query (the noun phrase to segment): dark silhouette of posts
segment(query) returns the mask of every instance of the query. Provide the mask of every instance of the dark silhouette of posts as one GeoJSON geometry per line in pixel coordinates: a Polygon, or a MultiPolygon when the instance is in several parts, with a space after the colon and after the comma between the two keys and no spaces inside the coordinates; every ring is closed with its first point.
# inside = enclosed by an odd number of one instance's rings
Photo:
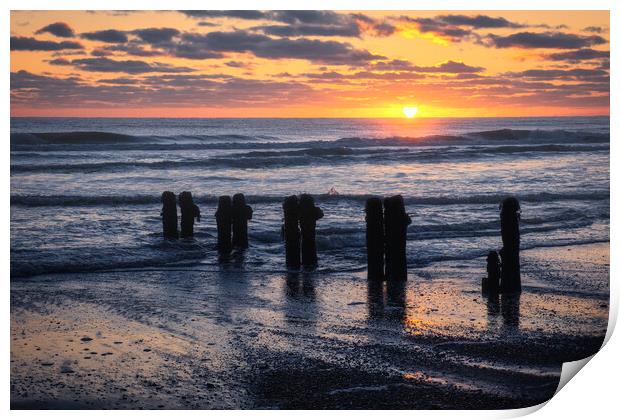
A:
{"type": "Polygon", "coordinates": [[[373,197],[368,199],[365,206],[366,220],[366,245],[367,255],[368,279],[383,279],[384,275],[384,245],[385,241],[384,232],[384,227],[383,206],[380,198],[373,197]]]}
{"type": "Polygon", "coordinates": [[[405,281],[407,278],[407,267],[406,250],[407,226],[411,223],[411,219],[405,211],[404,202],[402,195],[385,198],[384,202],[385,247],[385,274],[388,281],[405,281]]]}
{"type": "Polygon", "coordinates": [[[181,238],[188,238],[193,237],[193,233],[194,219],[200,222],[200,210],[198,206],[194,204],[191,192],[185,191],[179,194],[179,204],[181,211],[181,238]]]}
{"type": "Polygon", "coordinates": [[[239,193],[233,196],[232,201],[232,232],[233,230],[232,242],[233,246],[241,248],[248,248],[248,220],[251,220],[253,211],[251,207],[246,204],[245,197],[243,194],[239,193]]]}
{"type": "Polygon", "coordinates": [[[496,294],[499,292],[500,278],[500,273],[501,273],[499,256],[496,251],[490,251],[487,257],[487,277],[483,279],[482,290],[483,294],[496,294]]]}
{"type": "Polygon", "coordinates": [[[163,235],[165,239],[178,239],[178,223],[177,216],[176,197],[174,193],[166,190],[161,196],[162,206],[161,214],[163,227],[163,235]]]}
{"type": "Polygon", "coordinates": [[[513,293],[521,291],[520,267],[519,255],[520,241],[519,223],[520,215],[520,206],[518,200],[513,197],[509,197],[502,202],[500,206],[501,232],[503,247],[500,252],[502,263],[500,288],[502,293],[513,293]]]}
{"type": "Polygon", "coordinates": [[[286,198],[283,203],[284,220],[283,231],[283,235],[285,244],[286,266],[293,269],[297,269],[301,266],[300,251],[300,239],[299,216],[299,202],[297,196],[293,195],[286,198]]]}
{"type": "Polygon", "coordinates": [[[230,196],[225,195],[219,197],[217,209],[215,215],[217,227],[217,244],[219,252],[229,252],[232,248],[231,236],[232,234],[232,202],[230,196]]]}
{"type": "Polygon", "coordinates": [[[301,194],[299,200],[299,213],[300,217],[299,222],[301,230],[301,261],[303,266],[308,267],[313,267],[317,265],[318,261],[316,245],[316,221],[323,217],[323,212],[319,207],[315,206],[314,200],[312,196],[308,194],[301,194]]]}

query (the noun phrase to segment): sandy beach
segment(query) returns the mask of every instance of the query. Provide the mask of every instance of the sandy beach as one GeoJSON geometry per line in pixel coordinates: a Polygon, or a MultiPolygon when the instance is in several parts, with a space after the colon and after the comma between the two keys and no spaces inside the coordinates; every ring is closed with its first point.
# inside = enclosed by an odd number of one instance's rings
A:
{"type": "Polygon", "coordinates": [[[144,409],[221,408],[363,408],[490,409],[528,407],[552,397],[559,380],[562,362],[586,357],[597,351],[605,335],[608,311],[609,243],[542,248],[522,252],[523,292],[519,298],[488,299],[481,296],[479,283],[485,268],[483,259],[446,262],[410,270],[405,290],[376,290],[367,283],[364,273],[253,273],[244,270],[242,256],[212,271],[177,268],[41,276],[11,281],[11,408],[140,408],[144,409]]]}

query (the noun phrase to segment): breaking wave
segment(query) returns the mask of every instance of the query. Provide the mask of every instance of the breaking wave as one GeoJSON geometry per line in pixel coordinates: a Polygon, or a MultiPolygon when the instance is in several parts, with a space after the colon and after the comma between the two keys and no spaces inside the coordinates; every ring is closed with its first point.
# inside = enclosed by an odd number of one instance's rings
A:
{"type": "MultiPolygon", "coordinates": [[[[35,195],[13,194],[10,199],[11,205],[28,206],[107,206],[130,205],[160,205],[160,195],[109,195],[91,196],[69,195],[35,195]]],[[[459,195],[451,196],[405,196],[405,203],[411,205],[423,205],[494,204],[499,203],[511,194],[504,194],[459,195]]],[[[597,201],[610,199],[610,191],[592,191],[590,192],[565,192],[559,193],[541,192],[522,194],[517,196],[520,201],[529,202],[548,202],[568,200],[590,200],[597,201]]],[[[345,202],[350,201],[362,204],[373,195],[367,194],[340,194],[336,195],[324,194],[313,195],[318,202],[345,202]]],[[[247,203],[281,203],[284,197],[283,195],[246,195],[247,203]]],[[[219,196],[196,193],[193,199],[199,203],[216,204],[219,196]]]]}

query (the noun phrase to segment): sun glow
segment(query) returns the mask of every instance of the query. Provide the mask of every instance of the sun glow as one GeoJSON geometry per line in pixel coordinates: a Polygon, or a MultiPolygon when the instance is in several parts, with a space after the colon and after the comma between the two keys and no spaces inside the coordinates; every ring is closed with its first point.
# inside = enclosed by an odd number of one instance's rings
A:
{"type": "Polygon", "coordinates": [[[410,119],[415,117],[418,111],[418,108],[416,107],[412,107],[408,106],[403,108],[402,110],[406,118],[410,119]]]}

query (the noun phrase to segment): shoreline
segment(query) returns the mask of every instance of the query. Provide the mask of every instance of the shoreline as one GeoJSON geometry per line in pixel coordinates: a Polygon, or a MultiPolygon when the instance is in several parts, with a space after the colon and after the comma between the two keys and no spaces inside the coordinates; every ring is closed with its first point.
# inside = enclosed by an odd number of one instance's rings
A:
{"type": "Polygon", "coordinates": [[[246,273],[232,265],[213,272],[160,270],[49,275],[27,280],[11,278],[11,405],[12,409],[59,408],[342,408],[515,408],[538,404],[550,398],[558,385],[561,362],[589,356],[599,349],[607,328],[609,265],[609,243],[522,251],[524,289],[519,300],[486,300],[480,294],[480,278],[485,274],[482,259],[438,263],[410,271],[408,283],[400,295],[368,288],[363,273],[246,273]]]}

